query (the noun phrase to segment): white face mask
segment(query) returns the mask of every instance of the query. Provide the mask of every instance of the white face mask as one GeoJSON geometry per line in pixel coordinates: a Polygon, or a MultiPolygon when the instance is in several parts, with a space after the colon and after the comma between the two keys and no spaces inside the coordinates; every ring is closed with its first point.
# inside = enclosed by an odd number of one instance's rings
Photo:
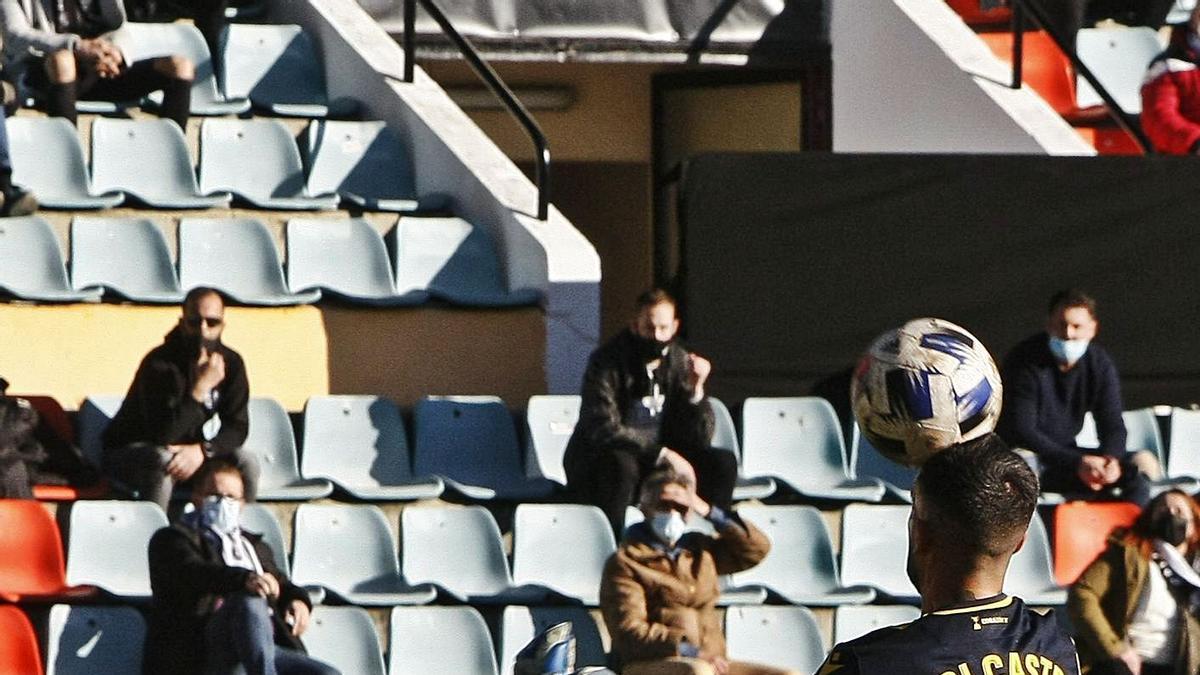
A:
{"type": "Polygon", "coordinates": [[[657,536],[668,544],[673,546],[683,534],[686,528],[686,524],[681,514],[677,511],[666,512],[654,514],[650,520],[650,526],[657,536]]]}
{"type": "Polygon", "coordinates": [[[233,498],[216,495],[212,495],[205,498],[200,507],[200,521],[202,525],[210,528],[220,533],[231,533],[239,529],[240,511],[241,505],[239,501],[233,498]]]}
{"type": "Polygon", "coordinates": [[[1090,341],[1082,339],[1065,340],[1052,335],[1049,339],[1049,348],[1056,360],[1067,365],[1072,365],[1081,359],[1087,351],[1090,341]]]}

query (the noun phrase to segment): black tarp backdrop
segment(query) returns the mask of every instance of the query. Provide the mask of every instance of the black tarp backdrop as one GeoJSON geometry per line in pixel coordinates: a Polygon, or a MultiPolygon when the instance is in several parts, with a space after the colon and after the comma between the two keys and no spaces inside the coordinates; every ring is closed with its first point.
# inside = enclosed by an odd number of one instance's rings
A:
{"type": "Polygon", "coordinates": [[[1190,158],[1151,157],[1064,158],[1017,156],[717,154],[697,156],[687,164],[681,198],[684,273],[682,284],[688,344],[715,362],[711,392],[737,405],[744,397],[843,392],[838,379],[877,334],[918,316],[938,316],[961,324],[981,338],[999,361],[1019,340],[1043,328],[1048,297],[1061,287],[1080,286],[1099,298],[1100,341],[1113,355],[1122,374],[1126,407],[1200,402],[1200,287],[1195,266],[1200,258],[1200,162],[1190,158]]]}

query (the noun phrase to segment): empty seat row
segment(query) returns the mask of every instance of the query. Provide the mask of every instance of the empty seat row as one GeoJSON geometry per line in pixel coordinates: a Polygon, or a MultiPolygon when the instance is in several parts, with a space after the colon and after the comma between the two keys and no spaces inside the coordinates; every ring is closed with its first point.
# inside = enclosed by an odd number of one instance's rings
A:
{"type": "Polygon", "coordinates": [[[34,191],[43,207],[70,209],[112,208],[131,197],[152,207],[174,209],[227,207],[234,194],[242,201],[258,207],[281,210],[334,209],[341,204],[376,211],[412,211],[418,208],[409,154],[383,121],[312,121],[303,140],[307,171],[299,148],[287,127],[277,120],[206,119],[201,126],[199,183],[183,132],[170,120],[129,120],[98,118],[91,124],[91,175],[75,128],[63,118],[18,117],[8,121],[14,181],[34,191]]]}
{"type": "Polygon", "coordinates": [[[377,305],[413,305],[435,299],[469,306],[498,306],[536,303],[541,294],[534,290],[508,292],[492,240],[484,230],[458,218],[402,217],[385,239],[364,220],[291,220],[287,227],[288,264],[286,277],[271,232],[259,220],[240,218],[182,218],[178,230],[178,273],[161,228],[149,219],[77,216],[72,222],[70,279],[51,225],[37,216],[0,220],[0,290],[19,299],[46,302],[95,301],[104,296],[144,303],[178,303],[186,290],[200,285],[218,288],[236,302],[249,305],[279,306],[317,302],[324,293],[353,303],[377,305]]]}

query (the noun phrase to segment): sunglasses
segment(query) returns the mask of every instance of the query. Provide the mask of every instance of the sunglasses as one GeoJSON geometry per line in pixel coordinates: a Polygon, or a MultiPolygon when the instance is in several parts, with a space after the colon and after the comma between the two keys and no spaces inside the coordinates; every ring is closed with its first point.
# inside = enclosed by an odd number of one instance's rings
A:
{"type": "Polygon", "coordinates": [[[192,317],[184,317],[184,323],[191,327],[196,328],[203,324],[210,328],[215,328],[221,326],[223,323],[223,318],[217,317],[205,317],[196,316],[192,317]]]}

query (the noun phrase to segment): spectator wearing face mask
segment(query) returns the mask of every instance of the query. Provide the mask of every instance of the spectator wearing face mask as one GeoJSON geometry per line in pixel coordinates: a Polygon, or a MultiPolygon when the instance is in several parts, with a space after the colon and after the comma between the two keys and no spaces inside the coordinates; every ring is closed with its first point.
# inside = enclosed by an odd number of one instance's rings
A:
{"type": "Polygon", "coordinates": [[[569,487],[579,501],[599,506],[608,517],[619,541],[626,507],[634,503],[641,479],[657,466],[664,463],[695,477],[700,497],[724,509],[729,507],[737,477],[737,458],[732,452],[711,447],[715,419],[704,388],[712,368],[710,361],[683,348],[677,340],[680,325],[675,299],[664,290],[651,290],[637,298],[637,313],[628,327],[592,354],[583,382],[580,416],[565,452],[564,465],[569,487]]]}
{"type": "Polygon", "coordinates": [[[1154,453],[1147,451],[1127,452],[1119,374],[1112,359],[1104,349],[1093,342],[1099,327],[1095,300],[1079,290],[1058,291],[1050,300],[1045,332],[1034,335],[1017,345],[1003,362],[1004,400],[999,430],[1006,443],[1034,457],[1040,466],[1042,489],[1081,499],[1118,499],[1145,505],[1149,498],[1149,480],[1161,479],[1161,468],[1154,453]],[[1093,416],[1099,441],[1098,448],[1080,448],[1075,441],[1089,412],[1093,416]]]}
{"type": "Polygon", "coordinates": [[[260,535],[240,529],[240,512],[245,499],[242,475],[234,463],[217,460],[206,464],[193,494],[194,511],[184,515],[177,524],[158,530],[149,543],[148,556],[154,603],[148,628],[143,673],[191,674],[244,672],[248,675],[336,675],[336,670],[306,655],[300,639],[308,627],[312,606],[306,592],[283,576],[260,535]]]}
{"type": "Polygon", "coordinates": [[[1172,490],[1156,496],[1129,529],[1113,532],[1106,550],[1087,568],[1069,591],[1068,609],[1075,631],[1078,650],[1085,674],[1191,675],[1200,671],[1200,575],[1196,574],[1200,544],[1200,508],[1184,492],[1172,490]]]}
{"type": "Polygon", "coordinates": [[[720,618],[714,605],[720,593],[719,577],[751,568],[767,556],[771,542],[759,529],[697,496],[691,477],[666,467],[648,475],[641,488],[640,505],[645,520],[628,528],[621,545],[605,565],[600,588],[600,607],[612,641],[612,659],[625,675],[784,675],[788,670],[727,660],[720,618]],[[710,520],[718,536],[685,531],[689,519],[695,515],[710,520]]]}

